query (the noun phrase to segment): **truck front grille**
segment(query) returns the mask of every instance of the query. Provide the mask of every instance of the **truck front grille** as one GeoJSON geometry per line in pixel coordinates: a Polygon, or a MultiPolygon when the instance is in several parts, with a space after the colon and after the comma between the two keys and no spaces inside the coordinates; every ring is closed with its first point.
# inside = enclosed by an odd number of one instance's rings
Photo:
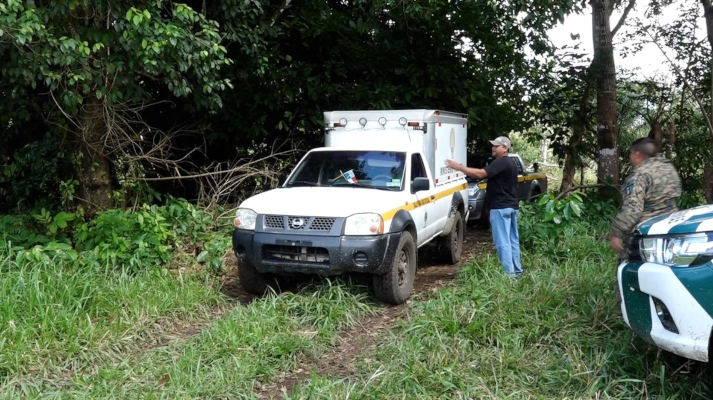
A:
{"type": "Polygon", "coordinates": [[[301,262],[308,262],[329,264],[329,253],[325,248],[317,247],[306,247],[275,245],[265,245],[263,248],[263,259],[266,260],[272,259],[287,260],[301,262]]]}
{"type": "Polygon", "coordinates": [[[337,218],[323,217],[310,217],[292,216],[270,215],[264,215],[264,225],[266,228],[286,230],[302,230],[323,231],[327,232],[331,230],[337,218]]]}

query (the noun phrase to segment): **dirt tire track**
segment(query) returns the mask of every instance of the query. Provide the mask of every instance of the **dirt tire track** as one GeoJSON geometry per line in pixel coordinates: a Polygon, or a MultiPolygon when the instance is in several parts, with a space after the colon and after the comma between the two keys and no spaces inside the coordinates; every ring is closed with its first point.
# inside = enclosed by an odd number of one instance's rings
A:
{"type": "MultiPolygon", "coordinates": [[[[378,314],[362,320],[360,324],[341,333],[336,344],[332,349],[321,354],[319,358],[305,357],[298,361],[296,370],[283,373],[276,382],[260,383],[254,390],[258,399],[274,399],[283,398],[302,382],[310,380],[313,373],[323,376],[342,378],[352,375],[355,371],[355,365],[358,360],[367,361],[385,331],[392,328],[409,313],[409,303],[420,298],[427,297],[452,281],[458,270],[472,259],[484,253],[494,251],[489,230],[474,227],[469,225],[464,238],[464,247],[463,256],[457,265],[439,265],[437,260],[438,254],[436,246],[425,246],[418,254],[419,264],[412,293],[406,304],[395,306],[386,306],[378,314]]],[[[246,293],[240,294],[241,290],[237,285],[234,293],[244,297],[246,293]]]]}

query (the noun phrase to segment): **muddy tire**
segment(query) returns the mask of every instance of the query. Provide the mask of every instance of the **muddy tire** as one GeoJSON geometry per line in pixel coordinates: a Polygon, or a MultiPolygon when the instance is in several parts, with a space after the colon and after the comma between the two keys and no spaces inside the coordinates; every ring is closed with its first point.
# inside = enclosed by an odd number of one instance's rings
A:
{"type": "Polygon", "coordinates": [[[385,274],[373,276],[373,289],[376,298],[382,302],[396,305],[404,303],[410,295],[414,282],[417,263],[417,255],[416,248],[413,237],[409,232],[403,231],[400,237],[398,246],[390,271],[385,274]]]}
{"type": "Polygon", "coordinates": [[[271,289],[276,292],[280,292],[280,280],[272,274],[260,274],[254,266],[246,263],[239,263],[238,268],[238,276],[240,285],[249,293],[257,295],[264,295],[271,289]]]}
{"type": "Polygon", "coordinates": [[[449,234],[441,239],[441,242],[439,247],[441,259],[446,263],[452,265],[456,264],[460,259],[463,251],[464,231],[464,224],[460,212],[456,211],[455,217],[456,219],[452,228],[449,234]]]}

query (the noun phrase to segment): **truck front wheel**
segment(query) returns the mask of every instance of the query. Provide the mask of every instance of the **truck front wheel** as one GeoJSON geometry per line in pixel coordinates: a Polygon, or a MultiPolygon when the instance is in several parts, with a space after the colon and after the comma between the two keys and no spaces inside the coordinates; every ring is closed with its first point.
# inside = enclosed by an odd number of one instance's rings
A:
{"type": "Polygon", "coordinates": [[[398,246],[390,271],[382,275],[375,275],[373,278],[373,287],[375,295],[382,302],[393,304],[403,304],[410,295],[414,282],[417,263],[417,258],[416,247],[412,236],[409,232],[405,231],[401,234],[398,246]]]}
{"type": "Polygon", "coordinates": [[[441,239],[440,248],[439,248],[443,261],[452,265],[457,263],[460,260],[463,248],[464,230],[464,225],[460,211],[456,211],[455,216],[455,220],[449,234],[441,239]]]}
{"type": "Polygon", "coordinates": [[[254,266],[246,263],[239,263],[238,268],[238,276],[240,285],[249,293],[261,296],[267,293],[270,288],[276,291],[280,290],[277,278],[271,274],[260,274],[254,266]]]}

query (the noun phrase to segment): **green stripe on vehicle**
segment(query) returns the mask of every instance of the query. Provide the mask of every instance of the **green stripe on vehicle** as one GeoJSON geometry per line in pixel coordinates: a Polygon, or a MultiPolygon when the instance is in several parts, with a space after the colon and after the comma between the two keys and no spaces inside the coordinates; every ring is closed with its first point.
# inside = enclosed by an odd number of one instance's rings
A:
{"type": "Polygon", "coordinates": [[[638,271],[641,265],[637,263],[630,263],[623,267],[621,273],[623,297],[628,318],[631,329],[639,336],[649,342],[653,343],[650,334],[652,328],[651,313],[649,295],[640,291],[638,276],[638,271]]]}
{"type": "Polygon", "coordinates": [[[679,279],[686,289],[709,315],[713,316],[713,287],[711,287],[710,282],[713,282],[713,265],[710,261],[700,266],[684,268],[672,268],[674,275],[679,279]]]}

